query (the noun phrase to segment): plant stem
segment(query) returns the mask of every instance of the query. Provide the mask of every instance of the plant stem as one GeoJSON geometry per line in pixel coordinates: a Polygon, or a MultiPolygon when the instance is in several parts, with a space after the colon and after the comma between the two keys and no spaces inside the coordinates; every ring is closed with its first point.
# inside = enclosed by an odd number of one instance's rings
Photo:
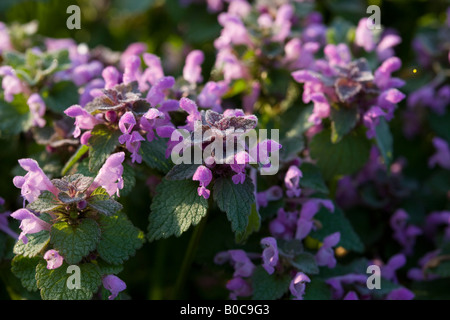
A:
{"type": "Polygon", "coordinates": [[[199,241],[203,232],[207,219],[207,214],[198,224],[194,229],[192,234],[182,263],[181,268],[176,281],[173,293],[173,299],[179,299],[180,294],[183,287],[187,279],[187,276],[190,270],[198,248],[199,241]]]}

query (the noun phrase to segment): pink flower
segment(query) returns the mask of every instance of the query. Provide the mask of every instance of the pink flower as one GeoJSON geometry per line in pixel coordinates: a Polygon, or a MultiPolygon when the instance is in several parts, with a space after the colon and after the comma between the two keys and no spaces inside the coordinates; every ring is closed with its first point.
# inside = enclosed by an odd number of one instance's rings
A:
{"type": "Polygon", "coordinates": [[[21,189],[21,193],[24,198],[30,203],[36,200],[40,195],[42,191],[47,190],[51,192],[56,196],[58,195],[59,191],[52,183],[39,166],[39,165],[36,161],[32,159],[27,158],[18,160],[19,164],[24,170],[28,171],[25,176],[18,176],[14,177],[13,182],[16,187],[21,189]]]}
{"type": "Polygon", "coordinates": [[[103,285],[105,289],[109,290],[112,294],[107,298],[110,300],[114,300],[120,292],[125,290],[127,287],[124,281],[121,280],[121,279],[114,275],[108,275],[103,277],[102,282],[103,285]]]}
{"type": "Polygon", "coordinates": [[[20,209],[11,214],[11,217],[21,221],[20,228],[22,231],[19,236],[19,240],[23,240],[21,241],[25,244],[29,243],[26,234],[32,234],[37,233],[43,230],[50,231],[51,227],[52,226],[48,223],[40,219],[33,213],[26,209],[20,209]]]}
{"type": "Polygon", "coordinates": [[[308,283],[311,281],[309,277],[305,274],[301,272],[298,272],[292,280],[289,287],[291,293],[295,298],[293,299],[298,300],[303,300],[303,296],[305,292],[306,283],[308,283]]]}
{"type": "Polygon", "coordinates": [[[206,167],[202,165],[197,168],[192,178],[194,181],[198,181],[200,182],[200,186],[198,189],[198,196],[202,196],[206,199],[208,199],[210,195],[210,190],[206,189],[207,185],[208,186],[212,179],[212,174],[211,170],[206,167]]]}
{"type": "Polygon", "coordinates": [[[98,174],[91,185],[88,190],[91,192],[95,190],[97,187],[102,186],[110,196],[117,194],[119,197],[119,190],[123,188],[123,180],[122,176],[123,172],[123,168],[122,164],[124,160],[125,156],[125,152],[119,152],[110,155],[101,168],[98,174]]]}
{"type": "Polygon", "coordinates": [[[333,247],[337,245],[339,243],[340,239],[340,232],[336,232],[328,236],[324,239],[323,244],[318,251],[315,257],[318,265],[321,266],[328,266],[328,268],[334,268],[336,265],[336,259],[335,259],[333,247]]]}
{"type": "Polygon", "coordinates": [[[75,138],[81,135],[81,129],[85,129],[89,130],[93,129],[95,125],[100,123],[101,121],[96,118],[79,105],[73,105],[64,111],[65,114],[70,117],[75,118],[75,125],[76,127],[73,135],[75,138]]]}
{"type": "Polygon", "coordinates": [[[429,159],[428,163],[429,167],[433,167],[437,165],[438,164],[443,168],[450,170],[450,149],[448,143],[444,140],[438,137],[434,137],[432,141],[434,146],[436,150],[436,153],[432,156],[429,159]]]}
{"type": "Polygon", "coordinates": [[[301,193],[301,189],[299,187],[299,183],[301,176],[302,178],[302,173],[300,169],[296,166],[292,165],[293,166],[290,166],[285,176],[284,181],[285,185],[287,189],[286,193],[289,198],[295,197],[299,197],[301,193]]]}
{"type": "Polygon", "coordinates": [[[28,98],[27,103],[29,107],[32,118],[33,125],[36,126],[42,127],[44,126],[46,122],[43,118],[46,108],[45,104],[40,95],[36,93],[34,93],[28,98]]]}
{"type": "Polygon", "coordinates": [[[58,252],[57,250],[51,249],[52,250],[48,250],[44,255],[44,258],[47,262],[47,269],[55,269],[59,268],[62,264],[64,259],[63,258],[58,252]]]}
{"type": "Polygon", "coordinates": [[[193,84],[198,83],[203,81],[201,73],[202,72],[201,65],[203,63],[204,59],[204,55],[202,51],[198,50],[193,50],[195,51],[190,52],[186,58],[185,67],[184,65],[183,72],[183,78],[188,81],[188,82],[193,84]]]}
{"type": "Polygon", "coordinates": [[[275,238],[271,237],[266,237],[261,240],[261,244],[265,247],[262,254],[263,262],[264,262],[262,266],[263,266],[266,271],[270,274],[273,274],[274,271],[279,259],[278,252],[277,242],[275,238]]]}

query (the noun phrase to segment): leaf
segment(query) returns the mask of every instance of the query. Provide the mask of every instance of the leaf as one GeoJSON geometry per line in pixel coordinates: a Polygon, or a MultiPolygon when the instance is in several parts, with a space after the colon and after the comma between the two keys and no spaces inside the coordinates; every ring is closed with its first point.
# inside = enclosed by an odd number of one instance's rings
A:
{"type": "Polygon", "coordinates": [[[38,290],[36,283],[35,275],[36,271],[36,267],[40,260],[43,260],[39,257],[28,258],[22,255],[16,255],[11,262],[11,271],[20,279],[23,286],[29,291],[33,291],[33,292],[38,290]]]}
{"type": "Polygon", "coordinates": [[[250,179],[247,177],[243,184],[234,184],[231,178],[226,178],[222,177],[215,181],[213,189],[214,199],[221,210],[227,214],[227,218],[231,223],[232,230],[238,234],[246,231],[249,222],[249,216],[251,212],[251,206],[255,201],[254,190],[254,186],[250,179]]]}
{"type": "Polygon", "coordinates": [[[50,212],[56,209],[61,206],[61,204],[58,200],[54,195],[54,194],[47,190],[43,190],[37,199],[31,203],[30,202],[27,206],[28,209],[36,211],[42,213],[46,212],[50,212]]]}
{"type": "Polygon", "coordinates": [[[335,89],[340,101],[342,102],[346,102],[357,95],[361,90],[363,86],[359,83],[351,79],[345,78],[338,78],[335,82],[335,89]]]}
{"type": "Polygon", "coordinates": [[[149,218],[148,236],[150,241],[156,240],[162,238],[167,238],[173,235],[178,237],[192,225],[197,225],[207,212],[208,205],[207,200],[197,194],[198,182],[190,180],[172,181],[163,179],[156,189],[156,195],[153,199],[151,206],[151,212],[149,218]]]}
{"type": "Polygon", "coordinates": [[[89,147],[86,145],[80,145],[80,147],[78,149],[71,157],[66,163],[63,168],[61,172],[61,175],[64,176],[77,161],[89,150],[89,147]]]}
{"type": "Polygon", "coordinates": [[[332,122],[331,129],[332,127],[331,140],[334,144],[338,142],[355,127],[358,119],[358,111],[356,107],[346,108],[341,106],[338,110],[336,107],[331,107],[331,118],[332,122]]]}
{"type": "Polygon", "coordinates": [[[111,264],[120,264],[129,258],[129,256],[134,255],[135,251],[141,247],[144,240],[144,236],[143,232],[136,228],[126,216],[126,215],[121,212],[113,216],[100,216],[99,223],[102,230],[101,238],[97,246],[97,251],[102,259],[111,264]]]}
{"type": "Polygon", "coordinates": [[[98,171],[119,143],[118,139],[121,133],[118,129],[113,131],[103,124],[100,124],[95,126],[91,132],[91,136],[89,139],[89,169],[92,173],[98,171]]]}
{"type": "Polygon", "coordinates": [[[76,264],[81,261],[82,258],[88,255],[91,251],[95,250],[97,243],[99,242],[101,233],[99,225],[92,219],[87,218],[80,221],[78,225],[70,225],[66,222],[58,222],[53,225],[50,232],[51,238],[51,242],[56,250],[62,255],[68,264],[76,264]]]}
{"type": "Polygon", "coordinates": [[[276,300],[282,297],[288,290],[291,279],[287,274],[280,276],[276,274],[269,275],[265,269],[261,266],[255,267],[252,277],[253,295],[252,300],[276,300]]]}
{"type": "Polygon", "coordinates": [[[24,244],[21,239],[17,241],[12,251],[17,255],[22,255],[28,258],[35,257],[45,249],[48,244],[50,239],[50,235],[48,231],[44,230],[33,234],[27,234],[27,238],[28,240],[27,244],[24,244]]]}
{"type": "Polygon", "coordinates": [[[320,221],[322,227],[310,233],[310,236],[319,240],[323,241],[325,237],[329,236],[331,234],[340,231],[340,241],[337,246],[341,246],[348,250],[354,251],[360,253],[364,251],[364,246],[356,232],[354,230],[350,222],[339,207],[335,207],[335,211],[331,213],[326,209],[322,207],[319,211],[315,216],[315,219],[320,221]]]}
{"type": "Polygon", "coordinates": [[[312,158],[317,160],[317,165],[320,169],[325,180],[329,180],[338,175],[347,175],[355,173],[364,166],[369,157],[371,144],[366,138],[364,132],[360,131],[353,131],[344,137],[337,143],[332,143],[330,139],[330,130],[326,129],[314,136],[310,144],[310,153],[312,158]]]}
{"type": "Polygon", "coordinates": [[[0,138],[6,138],[18,134],[21,132],[26,132],[31,126],[31,114],[27,105],[25,97],[21,94],[15,95],[14,100],[10,103],[8,103],[2,99],[0,99],[0,138]]]}
{"type": "Polygon", "coordinates": [[[128,195],[133,189],[136,184],[135,169],[125,162],[123,165],[124,170],[123,171],[122,177],[124,182],[123,185],[124,185],[123,189],[120,190],[120,196],[122,197],[128,195]]]}
{"type": "Polygon", "coordinates": [[[376,135],[375,133],[375,138],[377,145],[384,160],[386,167],[389,168],[391,163],[393,159],[393,140],[388,123],[383,117],[379,117],[379,122],[375,129],[376,135]]]}
{"type": "Polygon", "coordinates": [[[79,265],[80,285],[79,289],[76,288],[70,289],[67,283],[70,277],[73,277],[77,271],[68,272],[69,265],[65,262],[58,268],[49,270],[47,269],[45,261],[41,261],[36,268],[36,276],[37,286],[40,290],[42,299],[47,300],[88,300],[92,299],[93,295],[98,289],[101,284],[101,275],[99,267],[92,263],[84,263],[79,265]]]}
{"type": "Polygon", "coordinates": [[[251,212],[249,216],[249,221],[246,228],[244,232],[236,232],[235,238],[235,242],[238,243],[244,243],[252,233],[257,232],[258,232],[261,226],[261,217],[256,207],[256,203],[253,203],[251,207],[251,212]]]}
{"type": "Polygon", "coordinates": [[[301,188],[306,188],[310,189],[315,190],[322,193],[327,194],[329,193],[329,190],[323,179],[322,175],[318,167],[311,163],[307,162],[303,162],[300,167],[301,173],[302,171],[303,176],[300,180],[299,184],[301,188]]]}
{"type": "Polygon", "coordinates": [[[311,277],[311,282],[307,283],[306,282],[305,293],[303,297],[304,300],[331,300],[332,297],[330,287],[326,284],[324,280],[319,278],[313,277],[311,277]]]}
{"type": "Polygon", "coordinates": [[[78,88],[73,82],[69,81],[62,81],[54,84],[49,90],[42,93],[41,94],[47,108],[59,114],[63,114],[63,113],[68,107],[72,105],[77,104],[79,99],[78,88]]]}
{"type": "Polygon", "coordinates": [[[314,255],[311,254],[307,252],[304,252],[299,254],[291,261],[291,265],[298,269],[298,270],[307,274],[317,274],[319,273],[319,269],[316,262],[314,255]]]}
{"type": "Polygon", "coordinates": [[[87,201],[88,206],[102,214],[110,216],[115,214],[119,211],[124,207],[118,202],[111,198],[104,188],[99,187],[93,191],[87,201]]]}
{"type": "Polygon", "coordinates": [[[182,163],[180,164],[174,165],[166,175],[165,178],[169,180],[181,180],[188,179],[192,178],[192,177],[197,169],[200,165],[198,164],[186,164],[182,163]]]}
{"type": "Polygon", "coordinates": [[[173,165],[172,161],[169,159],[167,159],[165,155],[167,147],[167,139],[160,138],[149,142],[144,140],[141,144],[140,153],[142,156],[144,161],[150,168],[155,169],[165,174],[169,172],[173,165]]]}

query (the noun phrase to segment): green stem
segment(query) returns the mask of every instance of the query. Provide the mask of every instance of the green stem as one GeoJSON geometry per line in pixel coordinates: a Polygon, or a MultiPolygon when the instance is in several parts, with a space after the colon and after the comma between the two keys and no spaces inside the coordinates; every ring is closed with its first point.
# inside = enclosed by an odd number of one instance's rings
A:
{"type": "Polygon", "coordinates": [[[187,279],[187,276],[190,270],[198,248],[199,241],[203,232],[207,220],[207,216],[205,216],[194,229],[189,242],[188,247],[183,260],[181,267],[180,272],[176,281],[173,293],[173,299],[180,299],[180,295],[181,291],[184,286],[187,279]]]}
{"type": "Polygon", "coordinates": [[[62,170],[61,175],[64,176],[77,161],[89,150],[89,147],[85,145],[81,145],[79,148],[72,156],[65,165],[63,169],[62,170]]]}
{"type": "Polygon", "coordinates": [[[149,300],[163,300],[163,289],[162,285],[163,281],[163,277],[161,276],[164,272],[164,268],[165,260],[167,249],[166,241],[162,240],[158,241],[155,256],[155,268],[153,273],[151,290],[149,292],[149,300]]]}

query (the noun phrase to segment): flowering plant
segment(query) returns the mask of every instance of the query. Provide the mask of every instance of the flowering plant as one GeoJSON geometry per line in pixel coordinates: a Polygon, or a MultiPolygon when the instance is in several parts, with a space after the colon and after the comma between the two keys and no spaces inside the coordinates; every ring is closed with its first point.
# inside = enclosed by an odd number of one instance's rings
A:
{"type": "MultiPolygon", "coordinates": [[[[148,7],[145,13],[130,14],[144,19],[162,14],[181,30],[163,30],[149,38],[134,35],[131,27],[114,15],[115,5],[98,4],[96,10],[118,24],[130,39],[99,44],[84,38],[87,33],[72,33],[63,38],[48,31],[42,21],[26,23],[0,22],[0,138],[5,151],[2,161],[0,232],[1,272],[11,298],[49,299],[212,298],[225,299],[418,299],[426,297],[449,297],[444,286],[449,284],[450,217],[449,194],[450,147],[449,120],[450,8],[446,17],[420,29],[410,38],[395,28],[395,24],[375,25],[358,0],[344,12],[330,4],[324,7],[313,1],[185,1],[148,7]],[[414,56],[402,46],[409,40],[415,52],[414,56]]],[[[123,34],[114,27],[103,27],[102,31],[123,34]]]]}

